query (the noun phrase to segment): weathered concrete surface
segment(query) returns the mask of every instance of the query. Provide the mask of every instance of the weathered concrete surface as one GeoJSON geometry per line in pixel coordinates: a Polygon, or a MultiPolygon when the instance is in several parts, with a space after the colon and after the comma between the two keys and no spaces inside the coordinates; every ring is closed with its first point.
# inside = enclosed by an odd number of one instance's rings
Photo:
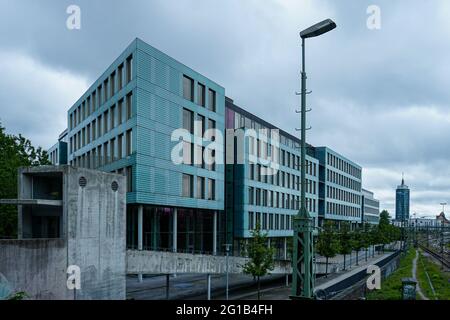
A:
{"type": "MultiPolygon", "coordinates": [[[[193,254],[152,251],[127,250],[127,274],[172,274],[191,273],[220,274],[226,272],[226,256],[218,256],[193,254]]],[[[229,256],[229,273],[243,273],[243,267],[248,260],[247,258],[229,256]]],[[[275,269],[270,273],[275,274],[285,274],[291,272],[291,261],[277,261],[275,264],[275,269]]]]}
{"type": "MultiPolygon", "coordinates": [[[[127,250],[127,274],[161,274],[192,273],[215,274],[225,273],[226,267],[226,258],[222,256],[204,255],[155,251],[149,251],[127,250]]],[[[328,269],[326,269],[326,265],[325,258],[317,256],[314,266],[316,274],[325,274],[326,270],[330,274],[340,272],[343,268],[343,256],[339,255],[329,260],[328,269]]],[[[231,256],[229,258],[229,273],[239,274],[243,272],[243,266],[248,260],[247,258],[231,256]]],[[[292,271],[291,261],[285,260],[277,260],[275,263],[275,269],[269,273],[273,274],[290,274],[292,271]]],[[[347,268],[354,263],[356,258],[353,253],[351,257],[347,254],[346,261],[347,268]]],[[[363,264],[365,257],[365,252],[361,251],[359,254],[359,261],[363,264]]]]}
{"type": "Polygon", "coordinates": [[[14,292],[25,291],[31,299],[74,299],[74,292],[67,289],[67,268],[73,264],[81,268],[81,289],[76,292],[76,299],[126,299],[126,180],[125,176],[67,166],[43,166],[41,167],[19,169],[19,200],[27,199],[34,200],[32,210],[28,204],[19,206],[19,237],[28,239],[0,241],[0,271],[11,285],[14,292]],[[42,216],[60,216],[60,239],[31,239],[33,235],[32,217],[37,215],[42,216]],[[41,206],[38,202],[53,197],[43,181],[42,177],[58,177],[62,178],[61,189],[62,194],[57,195],[62,203],[62,207],[55,212],[55,207],[41,206]],[[86,186],[80,186],[79,180],[82,176],[86,186]],[[112,189],[113,182],[117,186],[117,190],[112,189]]]}
{"type": "MultiPolygon", "coordinates": [[[[77,293],[77,299],[125,299],[126,295],[125,263],[126,251],[126,205],[125,201],[126,189],[126,177],[113,174],[102,173],[98,171],[83,169],[76,169],[73,174],[68,174],[67,189],[67,202],[68,218],[67,222],[68,246],[68,265],[78,265],[81,269],[81,289],[77,293]],[[83,188],[79,186],[79,179],[82,175],[86,179],[87,185],[83,188]],[[115,180],[119,186],[117,192],[112,191],[111,186],[115,180]]],[[[70,168],[70,172],[75,169],[70,168]]]]}
{"type": "Polygon", "coordinates": [[[67,259],[65,241],[61,239],[36,239],[34,240],[0,240],[0,273],[4,276],[11,286],[12,293],[23,291],[30,297],[34,299],[70,299],[69,291],[67,290],[66,283],[67,277],[66,273],[67,265],[67,259]]]}

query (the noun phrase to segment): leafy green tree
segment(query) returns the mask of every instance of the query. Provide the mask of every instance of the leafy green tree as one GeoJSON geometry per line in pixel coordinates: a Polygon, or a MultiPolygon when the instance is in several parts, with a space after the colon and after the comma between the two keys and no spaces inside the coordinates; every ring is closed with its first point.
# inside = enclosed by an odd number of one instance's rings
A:
{"type": "Polygon", "coordinates": [[[260,300],[260,277],[267,275],[270,271],[274,269],[274,256],[275,250],[267,245],[267,233],[262,232],[258,222],[255,230],[252,230],[252,237],[249,242],[247,249],[247,253],[250,259],[245,265],[243,269],[244,273],[249,274],[257,278],[258,292],[258,300],[260,300]]]}
{"type": "Polygon", "coordinates": [[[369,238],[370,244],[373,248],[372,255],[373,258],[375,254],[375,247],[378,243],[378,226],[374,225],[369,227],[369,238]]]}
{"type": "Polygon", "coordinates": [[[344,270],[346,270],[346,255],[351,254],[353,246],[352,235],[350,230],[350,226],[348,222],[343,222],[340,227],[339,234],[339,242],[340,244],[339,249],[339,253],[343,255],[344,255],[344,270]]]}
{"type": "Polygon", "coordinates": [[[356,253],[356,265],[359,265],[359,253],[364,247],[364,243],[363,241],[364,235],[361,229],[359,228],[358,228],[352,232],[352,248],[356,253]]]}
{"type": "Polygon", "coordinates": [[[326,258],[326,265],[325,278],[328,274],[328,266],[329,258],[333,258],[338,254],[340,247],[338,233],[335,231],[333,223],[330,221],[326,221],[321,232],[319,233],[316,246],[318,253],[326,258]]]}
{"type": "MultiPolygon", "coordinates": [[[[24,166],[34,166],[50,164],[48,157],[47,152],[40,147],[35,148],[28,139],[19,134],[18,136],[7,134],[4,127],[0,124],[0,199],[8,199],[17,198],[17,168],[24,166]]],[[[0,237],[17,237],[17,210],[16,206],[0,205],[0,237]]]]}
{"type": "Polygon", "coordinates": [[[379,244],[382,244],[382,250],[384,253],[385,245],[389,243],[390,243],[392,238],[391,234],[392,230],[389,220],[389,214],[387,210],[383,210],[380,214],[380,218],[378,226],[378,230],[377,239],[379,244]]]}
{"type": "Polygon", "coordinates": [[[364,223],[363,228],[362,236],[361,241],[361,245],[365,250],[365,260],[367,263],[368,257],[368,250],[371,244],[370,223],[364,223]]]}

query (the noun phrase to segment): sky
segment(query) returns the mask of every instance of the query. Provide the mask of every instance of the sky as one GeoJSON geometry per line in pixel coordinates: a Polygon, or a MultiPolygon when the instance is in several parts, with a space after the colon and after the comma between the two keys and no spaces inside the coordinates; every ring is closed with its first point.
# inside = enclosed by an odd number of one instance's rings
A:
{"type": "Polygon", "coordinates": [[[380,208],[395,214],[395,187],[401,183],[402,171],[411,190],[411,212],[419,216],[436,215],[441,209],[439,203],[450,200],[450,54],[450,1],[444,0],[339,0],[131,0],[127,1],[107,0],[72,1],[58,0],[0,0],[0,121],[9,133],[21,133],[38,145],[48,149],[66,127],[68,109],[134,39],[138,37],[225,87],[227,96],[232,97],[237,105],[293,134],[301,121],[295,110],[299,105],[299,97],[293,93],[299,90],[301,49],[298,32],[323,19],[332,18],[339,26],[328,34],[307,40],[307,60],[308,88],[314,92],[308,96],[308,104],[313,110],[308,115],[308,122],[312,127],[307,136],[308,143],[318,146],[328,146],[363,167],[363,187],[372,191],[381,202],[380,208]],[[70,5],[78,5],[81,11],[80,29],[71,30],[65,25],[69,15],[66,11],[70,5]],[[379,9],[379,17],[367,8],[373,4],[379,9]],[[375,29],[367,26],[377,18],[375,29]]]}

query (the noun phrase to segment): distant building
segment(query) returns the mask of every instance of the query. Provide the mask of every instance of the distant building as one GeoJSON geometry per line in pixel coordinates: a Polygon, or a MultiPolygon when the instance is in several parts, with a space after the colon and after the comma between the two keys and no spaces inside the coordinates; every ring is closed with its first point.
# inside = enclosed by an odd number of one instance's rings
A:
{"type": "Polygon", "coordinates": [[[363,213],[362,219],[363,223],[378,224],[379,222],[380,212],[380,208],[379,210],[380,205],[379,200],[375,199],[374,197],[374,193],[368,190],[364,189],[362,189],[362,215],[363,213]]]}
{"type": "Polygon", "coordinates": [[[446,217],[444,212],[441,212],[440,214],[436,216],[436,220],[439,225],[441,224],[448,225],[450,224],[450,222],[446,217]]]}
{"type": "Polygon", "coordinates": [[[52,165],[60,165],[67,164],[68,151],[67,146],[68,148],[67,139],[68,129],[65,129],[60,135],[58,139],[58,142],[49,149],[48,152],[49,161],[50,161],[52,165]]]}
{"type": "Polygon", "coordinates": [[[410,194],[409,187],[404,183],[404,179],[402,177],[402,184],[397,187],[396,192],[396,220],[400,220],[400,221],[409,219],[409,214],[410,194]]]}
{"type": "Polygon", "coordinates": [[[336,152],[326,147],[316,147],[315,152],[320,164],[319,169],[319,226],[323,225],[324,220],[332,220],[337,222],[344,221],[350,222],[354,225],[361,223],[361,185],[362,177],[361,173],[362,169],[360,166],[336,152]]]}

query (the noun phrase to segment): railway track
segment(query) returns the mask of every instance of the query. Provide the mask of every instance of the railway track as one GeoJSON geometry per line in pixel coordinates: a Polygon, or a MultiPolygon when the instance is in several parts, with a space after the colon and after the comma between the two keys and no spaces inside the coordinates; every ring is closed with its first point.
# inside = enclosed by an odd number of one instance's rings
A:
{"type": "Polygon", "coordinates": [[[418,243],[418,246],[425,252],[429,254],[437,260],[441,262],[446,268],[450,268],[450,261],[439,253],[436,252],[428,248],[424,245],[420,243],[418,243]]]}

